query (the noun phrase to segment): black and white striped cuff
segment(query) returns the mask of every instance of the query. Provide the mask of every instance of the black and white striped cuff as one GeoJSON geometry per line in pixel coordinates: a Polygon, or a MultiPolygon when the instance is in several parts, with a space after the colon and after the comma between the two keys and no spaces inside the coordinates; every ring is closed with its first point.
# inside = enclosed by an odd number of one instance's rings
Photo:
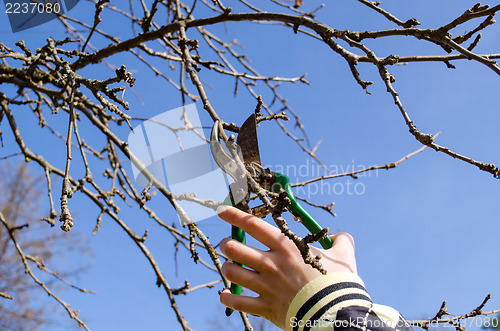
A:
{"type": "Polygon", "coordinates": [[[331,317],[337,311],[345,307],[354,306],[371,307],[372,303],[371,299],[368,294],[361,279],[355,274],[348,272],[338,272],[318,277],[302,288],[293,300],[288,310],[287,317],[286,326],[286,331],[305,331],[309,330],[320,321],[321,317],[328,313],[331,317]]]}

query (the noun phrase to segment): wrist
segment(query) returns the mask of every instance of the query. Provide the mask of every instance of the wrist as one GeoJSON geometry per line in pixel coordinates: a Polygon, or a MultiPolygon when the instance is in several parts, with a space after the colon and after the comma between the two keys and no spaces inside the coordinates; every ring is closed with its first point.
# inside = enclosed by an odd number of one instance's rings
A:
{"type": "Polygon", "coordinates": [[[312,324],[327,312],[331,315],[335,315],[336,311],[344,307],[353,305],[369,307],[372,304],[371,299],[364,287],[364,283],[359,276],[353,273],[341,271],[331,273],[317,277],[302,288],[296,295],[289,306],[285,323],[287,331],[297,330],[301,329],[300,325],[312,324]]]}

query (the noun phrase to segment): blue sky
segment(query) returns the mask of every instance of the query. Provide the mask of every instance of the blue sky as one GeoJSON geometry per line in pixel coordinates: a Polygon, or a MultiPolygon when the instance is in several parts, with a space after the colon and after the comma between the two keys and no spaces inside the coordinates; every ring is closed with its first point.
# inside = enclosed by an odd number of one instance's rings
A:
{"type": "MultiPolygon", "coordinates": [[[[343,178],[328,181],[331,193],[326,186],[311,186],[308,192],[320,192],[309,197],[317,203],[335,202],[336,219],[321,210],[308,209],[323,226],[351,233],[355,237],[359,272],[375,302],[393,306],[409,319],[433,317],[445,299],[451,314],[471,312],[491,292],[492,298],[484,310],[500,309],[499,265],[496,257],[499,250],[499,183],[491,175],[441,153],[425,150],[394,169],[371,172],[357,179],[343,178]],[[347,187],[359,189],[350,194],[347,187]]],[[[380,165],[396,161],[421,146],[412,136],[373,67],[365,63],[358,66],[363,79],[375,81],[367,94],[356,84],[345,61],[320,42],[281,27],[248,23],[227,23],[207,28],[228,42],[236,38],[245,48],[238,50],[247,54],[262,75],[294,77],[306,73],[311,86],[300,84],[281,84],[279,91],[300,116],[313,145],[322,138],[317,155],[331,169],[380,165]]],[[[74,281],[80,285],[99,293],[94,295],[66,291],[60,295],[76,309],[92,330],[180,330],[164,291],[156,287],[155,275],[137,248],[116,224],[106,217],[99,233],[91,236],[98,210],[77,194],[69,201],[76,220],[73,232],[85,236],[94,250],[93,256],[61,263],[81,263],[89,265],[89,270],[74,281]]],[[[451,70],[441,63],[418,63],[389,67],[397,80],[394,85],[414,123],[425,133],[442,132],[436,142],[482,162],[500,164],[499,97],[498,76],[483,65],[469,61],[455,61],[457,69],[451,70]]],[[[177,267],[173,266],[174,238],[139,212],[123,206],[122,218],[139,233],[149,228],[148,246],[156,257],[172,287],[182,286],[185,278],[195,285],[218,279],[216,274],[194,264],[186,251],[181,249],[177,257],[177,267]]],[[[181,105],[181,98],[169,85],[153,77],[146,67],[128,55],[115,55],[108,61],[117,66],[125,63],[137,80],[134,89],[141,101],[128,89],[125,95],[131,106],[130,116],[149,118],[181,105]]],[[[281,135],[276,124],[264,123],[258,128],[263,163],[278,168],[293,166],[308,170],[297,176],[289,173],[292,182],[299,182],[314,176],[311,170],[318,168],[293,142],[281,135]]],[[[475,1],[392,1],[382,1],[382,6],[403,20],[416,17],[426,29],[439,27],[474,5],[475,1]]],[[[234,79],[221,78],[203,68],[199,75],[209,86],[207,92],[213,106],[226,121],[241,123],[253,110],[255,103],[240,84],[238,97],[233,97],[234,79]]],[[[329,2],[318,14],[318,19],[335,28],[359,30],[394,28],[386,19],[355,1],[329,2]]],[[[175,298],[193,330],[211,330],[214,320],[225,322],[218,298],[219,286],[175,298]]],[[[64,142],[38,129],[35,117],[28,111],[16,107],[16,116],[29,146],[59,167],[63,166],[65,158],[64,142]]],[[[56,21],[13,35],[5,18],[0,23],[1,42],[12,48],[18,39],[24,39],[31,49],[42,46],[46,37],[64,39],[63,28],[56,21]]],[[[365,42],[380,56],[444,53],[436,46],[416,39],[394,38],[365,42]]],[[[476,53],[499,53],[500,28],[494,24],[486,29],[476,53]]],[[[198,223],[215,244],[229,233],[229,226],[215,218],[198,223]]],[[[130,34],[130,25],[116,15],[105,14],[101,29],[125,36],[130,34]]],[[[163,220],[179,225],[174,210],[157,194],[151,202],[163,220]]],[[[70,14],[93,23],[92,5],[82,1],[70,14]]],[[[113,75],[111,71],[95,64],[81,71],[90,78],[103,79],[113,75]]],[[[16,151],[9,128],[5,120],[1,125],[6,146],[0,150],[0,156],[16,151]]],[[[79,125],[88,142],[101,146],[104,140],[86,125],[79,125]]],[[[66,114],[47,114],[47,120],[62,131],[67,122],[66,114]]],[[[76,177],[85,175],[75,160],[72,175],[76,177]]],[[[129,129],[122,127],[116,129],[121,139],[126,140],[129,129]]],[[[316,8],[321,2],[305,0],[305,8],[316,8]]],[[[270,103],[269,93],[261,87],[265,103],[270,103]]],[[[165,64],[154,60],[159,69],[169,72],[165,64]]],[[[211,125],[208,116],[202,113],[202,124],[211,125]]],[[[474,26],[468,25],[453,33],[463,33],[474,26]]],[[[98,45],[107,45],[96,35],[94,42],[98,45]]],[[[188,37],[197,38],[197,33],[188,30],[188,37]]],[[[234,11],[247,10],[234,4],[234,11]]],[[[5,86],[0,86],[1,91],[13,92],[5,86]]],[[[215,54],[206,52],[208,58],[215,59],[215,54]]],[[[290,121],[286,126],[294,131],[290,121]]],[[[177,79],[178,70],[171,75],[177,79]]]]}

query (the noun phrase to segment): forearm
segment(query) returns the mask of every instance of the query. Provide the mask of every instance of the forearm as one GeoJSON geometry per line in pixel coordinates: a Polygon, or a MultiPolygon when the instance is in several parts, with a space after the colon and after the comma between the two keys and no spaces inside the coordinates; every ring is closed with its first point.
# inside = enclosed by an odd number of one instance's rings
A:
{"type": "Polygon", "coordinates": [[[320,276],[302,288],[293,300],[288,310],[286,324],[286,331],[307,331],[346,330],[360,329],[365,330],[412,330],[405,320],[397,311],[390,307],[374,304],[367,292],[362,281],[357,275],[347,272],[335,272],[325,276],[320,276]]]}

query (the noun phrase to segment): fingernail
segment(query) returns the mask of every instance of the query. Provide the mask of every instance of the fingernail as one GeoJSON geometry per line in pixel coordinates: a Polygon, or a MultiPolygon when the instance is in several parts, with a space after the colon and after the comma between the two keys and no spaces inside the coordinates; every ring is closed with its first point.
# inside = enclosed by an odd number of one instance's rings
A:
{"type": "Polygon", "coordinates": [[[223,293],[231,293],[229,288],[225,288],[222,290],[218,291],[218,294],[221,295],[223,293]]]}
{"type": "Polygon", "coordinates": [[[226,205],[219,205],[217,208],[217,214],[219,215],[225,212],[228,208],[226,205]]]}
{"type": "Polygon", "coordinates": [[[219,290],[218,293],[220,295],[223,293],[228,291],[230,294],[230,290],[227,288],[222,289],[224,290],[219,290]]]}

